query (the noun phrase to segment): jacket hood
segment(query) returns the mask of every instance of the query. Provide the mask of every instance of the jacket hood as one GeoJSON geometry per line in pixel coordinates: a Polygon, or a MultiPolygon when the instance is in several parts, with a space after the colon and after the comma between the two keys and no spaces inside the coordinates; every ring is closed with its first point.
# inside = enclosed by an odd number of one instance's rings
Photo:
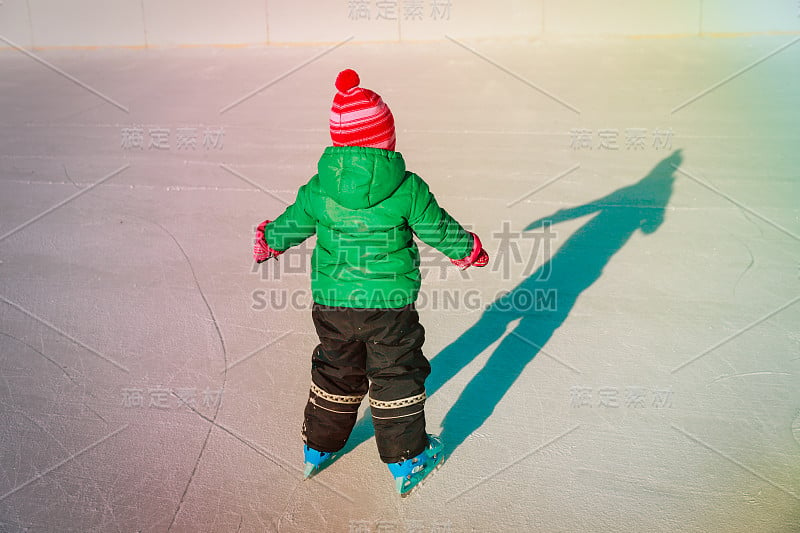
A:
{"type": "Polygon", "coordinates": [[[372,207],[389,197],[405,179],[405,163],[401,153],[375,148],[341,146],[339,147],[329,146],[325,150],[318,163],[319,182],[323,191],[337,203],[349,209],[362,209],[372,207]]]}

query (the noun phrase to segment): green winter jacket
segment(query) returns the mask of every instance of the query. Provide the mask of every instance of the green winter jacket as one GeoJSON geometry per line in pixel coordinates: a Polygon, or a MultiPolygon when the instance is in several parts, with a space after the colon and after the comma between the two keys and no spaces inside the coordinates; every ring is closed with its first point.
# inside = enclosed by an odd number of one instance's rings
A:
{"type": "Polygon", "coordinates": [[[439,205],[423,179],[405,169],[405,163],[401,153],[374,148],[330,146],[326,148],[318,164],[318,174],[298,190],[296,201],[264,229],[265,239],[270,248],[282,251],[299,244],[316,232],[317,243],[311,258],[312,269],[311,282],[313,301],[324,305],[359,308],[399,308],[416,301],[421,285],[419,250],[413,239],[413,234],[451,259],[463,259],[472,251],[473,237],[439,205]]]}

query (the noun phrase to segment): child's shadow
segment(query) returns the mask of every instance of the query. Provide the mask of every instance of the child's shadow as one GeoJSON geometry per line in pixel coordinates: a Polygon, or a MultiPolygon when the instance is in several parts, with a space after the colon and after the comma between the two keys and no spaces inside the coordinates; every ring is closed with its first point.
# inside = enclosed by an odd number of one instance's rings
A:
{"type": "MultiPolygon", "coordinates": [[[[432,372],[426,383],[427,395],[431,396],[482,352],[502,337],[501,342],[464,389],[443,420],[441,437],[449,454],[486,421],[529,362],[540,352],[570,313],[578,297],[599,278],[605,266],[638,229],[647,234],[655,232],[663,222],[666,207],[672,194],[675,170],[682,162],[681,150],[677,150],[661,161],[643,178],[634,184],[617,190],[602,198],[574,208],[564,209],[529,224],[526,231],[538,228],[549,222],[553,224],[589,215],[596,215],[566,240],[555,255],[509,292],[490,304],[476,323],[431,360],[432,372]]],[[[373,436],[373,428],[367,415],[358,422],[343,452],[347,452],[373,436]]],[[[584,353],[562,354],[557,360],[570,373],[569,367],[579,366],[584,353]]]]}

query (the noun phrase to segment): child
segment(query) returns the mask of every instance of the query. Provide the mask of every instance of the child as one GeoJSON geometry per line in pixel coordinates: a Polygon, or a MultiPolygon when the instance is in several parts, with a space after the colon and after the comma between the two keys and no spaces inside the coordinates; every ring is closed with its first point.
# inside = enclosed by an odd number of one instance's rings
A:
{"type": "Polygon", "coordinates": [[[414,305],[420,288],[419,252],[412,235],[445,254],[458,268],[487,265],[488,257],[476,235],[467,231],[439,206],[421,177],[407,171],[402,155],[395,151],[394,117],[378,94],[360,87],[357,73],[348,69],[338,74],[330,121],[331,146],[326,148],[318,164],[318,174],[298,190],[296,201],[273,221],[265,221],[258,227],[254,249],[255,261],[267,261],[316,233],[317,243],[312,256],[312,318],[320,340],[312,355],[312,382],[303,425],[307,477],[317,472],[344,446],[354,426],[361,401],[368,393],[379,454],[395,478],[397,491],[404,496],[443,460],[441,442],[426,433],[424,416],[425,382],[431,367],[421,351],[425,334],[414,305]]]}

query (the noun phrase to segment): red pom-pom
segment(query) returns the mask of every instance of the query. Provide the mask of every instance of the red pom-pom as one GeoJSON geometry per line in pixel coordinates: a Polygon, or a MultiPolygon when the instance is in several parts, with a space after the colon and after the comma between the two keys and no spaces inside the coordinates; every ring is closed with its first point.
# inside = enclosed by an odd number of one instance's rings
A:
{"type": "Polygon", "coordinates": [[[351,69],[346,69],[338,74],[335,84],[336,88],[341,92],[346,92],[359,85],[360,79],[357,73],[351,69]]]}

